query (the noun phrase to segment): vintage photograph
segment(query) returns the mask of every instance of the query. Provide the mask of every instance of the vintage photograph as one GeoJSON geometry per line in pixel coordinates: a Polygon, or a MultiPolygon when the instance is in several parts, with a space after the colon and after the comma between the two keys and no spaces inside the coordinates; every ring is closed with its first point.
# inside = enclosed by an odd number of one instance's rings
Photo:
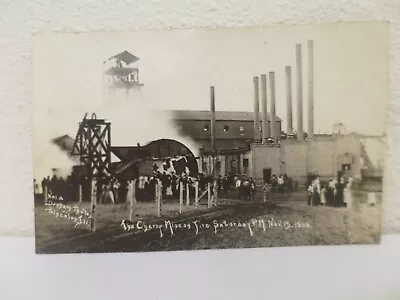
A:
{"type": "Polygon", "coordinates": [[[382,194],[386,148],[386,108],[389,97],[389,24],[385,22],[356,22],[259,28],[162,30],[156,31],[73,33],[39,33],[34,36],[33,59],[34,100],[33,105],[33,177],[36,252],[40,254],[73,253],[134,252],[352,244],[375,244],[380,242],[382,194]]]}

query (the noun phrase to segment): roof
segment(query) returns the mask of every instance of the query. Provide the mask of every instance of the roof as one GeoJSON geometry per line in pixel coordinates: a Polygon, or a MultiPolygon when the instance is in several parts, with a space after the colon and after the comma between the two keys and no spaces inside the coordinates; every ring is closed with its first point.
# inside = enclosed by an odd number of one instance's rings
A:
{"type": "Polygon", "coordinates": [[[149,142],[145,145],[141,146],[112,146],[111,150],[117,157],[123,161],[131,160],[132,158],[137,157],[144,159],[149,158],[164,158],[180,156],[189,156],[194,157],[193,153],[183,144],[175,140],[167,139],[160,139],[149,142]]]}
{"type": "Polygon", "coordinates": [[[65,151],[69,153],[71,152],[74,144],[74,139],[68,135],[62,135],[51,140],[51,142],[59,147],[60,149],[65,151]]]}
{"type": "MultiPolygon", "coordinates": [[[[170,111],[173,115],[175,119],[182,120],[211,120],[211,111],[205,111],[183,110],[173,110],[170,111]]],[[[215,116],[216,120],[225,121],[254,121],[254,112],[244,112],[222,111],[216,111],[215,116]]],[[[276,121],[282,121],[277,115],[276,117],[276,121]]],[[[271,118],[270,114],[268,113],[267,117],[269,121],[271,118]]],[[[262,119],[262,114],[260,111],[260,122],[262,119]]]]}
{"type": "Polygon", "coordinates": [[[111,57],[124,62],[128,65],[135,62],[139,60],[140,59],[129,52],[128,51],[124,51],[120,53],[111,57]]]}
{"type": "Polygon", "coordinates": [[[111,149],[112,153],[118,157],[121,160],[126,161],[124,160],[129,160],[133,157],[139,157],[143,158],[148,157],[150,156],[150,152],[144,148],[140,147],[132,146],[112,146],[111,149]]]}

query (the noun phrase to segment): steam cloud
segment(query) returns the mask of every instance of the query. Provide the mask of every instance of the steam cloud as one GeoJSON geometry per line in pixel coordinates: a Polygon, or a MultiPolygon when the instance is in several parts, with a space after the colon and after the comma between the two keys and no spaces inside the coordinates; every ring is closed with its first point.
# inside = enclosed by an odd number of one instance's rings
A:
{"type": "MultiPolygon", "coordinates": [[[[178,130],[174,124],[170,113],[161,111],[156,111],[145,101],[129,101],[125,98],[113,95],[111,101],[105,97],[103,104],[94,106],[83,103],[78,107],[70,107],[50,110],[46,109],[39,112],[35,112],[34,121],[33,151],[34,155],[34,178],[40,180],[44,177],[52,175],[53,169],[57,169],[57,175],[66,178],[72,171],[72,166],[78,162],[70,159],[65,151],[62,150],[51,142],[52,139],[66,134],[75,139],[79,123],[87,111],[89,119],[94,112],[97,118],[105,119],[111,122],[111,145],[116,146],[136,146],[137,144],[144,145],[153,140],[164,138],[170,139],[174,139],[184,144],[192,151],[194,155],[198,155],[198,146],[189,138],[180,135],[178,130]]],[[[114,158],[113,161],[119,160],[114,158]]]]}

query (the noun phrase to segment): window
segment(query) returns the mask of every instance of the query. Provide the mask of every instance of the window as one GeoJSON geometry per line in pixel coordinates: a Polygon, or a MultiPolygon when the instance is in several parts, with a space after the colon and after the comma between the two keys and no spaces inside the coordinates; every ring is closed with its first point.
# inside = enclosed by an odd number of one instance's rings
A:
{"type": "Polygon", "coordinates": [[[204,130],[206,133],[209,129],[209,126],[208,125],[204,125],[203,131],[204,130]]]}
{"type": "Polygon", "coordinates": [[[351,164],[342,164],[342,171],[350,171],[351,169],[351,164]]]}
{"type": "Polygon", "coordinates": [[[249,159],[243,159],[243,165],[244,167],[248,167],[249,165],[249,159]]]}
{"type": "Polygon", "coordinates": [[[227,126],[224,126],[224,130],[223,128],[224,132],[228,132],[229,130],[229,126],[225,125],[227,126]]]}
{"type": "Polygon", "coordinates": [[[216,170],[219,171],[220,171],[221,167],[221,162],[220,161],[216,161],[216,170]]]}
{"type": "Polygon", "coordinates": [[[240,126],[239,129],[241,137],[242,136],[244,135],[244,126],[240,126]]]}

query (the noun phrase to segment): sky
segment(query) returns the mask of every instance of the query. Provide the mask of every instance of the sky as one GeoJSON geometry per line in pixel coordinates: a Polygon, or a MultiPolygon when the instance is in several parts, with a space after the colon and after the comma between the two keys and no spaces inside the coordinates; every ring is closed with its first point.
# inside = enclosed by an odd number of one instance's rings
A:
{"type": "Polygon", "coordinates": [[[383,134],[386,130],[386,107],[389,96],[389,37],[388,24],[381,22],[364,22],[258,28],[169,30],[129,32],[60,33],[36,34],[34,41],[33,55],[34,91],[34,151],[43,159],[42,145],[48,138],[67,133],[74,137],[77,129],[77,124],[86,112],[95,112],[100,117],[111,119],[113,140],[120,145],[137,143],[168,135],[172,138],[177,134],[168,117],[156,119],[151,113],[152,109],[210,110],[209,93],[210,86],[215,86],[216,110],[253,111],[253,77],[275,71],[276,93],[276,113],[283,121],[282,128],[286,130],[286,109],[285,66],[292,66],[293,124],[296,130],[297,118],[296,114],[297,86],[295,55],[295,44],[302,43],[303,73],[303,92],[304,130],[307,131],[307,98],[308,92],[307,75],[307,40],[314,40],[314,95],[315,133],[331,132],[333,124],[340,122],[345,124],[348,130],[368,134],[383,134]],[[112,97],[104,95],[103,82],[103,61],[125,49],[140,59],[135,65],[139,68],[140,79],[144,85],[140,92],[131,93],[128,100],[121,96],[112,97]]]}

